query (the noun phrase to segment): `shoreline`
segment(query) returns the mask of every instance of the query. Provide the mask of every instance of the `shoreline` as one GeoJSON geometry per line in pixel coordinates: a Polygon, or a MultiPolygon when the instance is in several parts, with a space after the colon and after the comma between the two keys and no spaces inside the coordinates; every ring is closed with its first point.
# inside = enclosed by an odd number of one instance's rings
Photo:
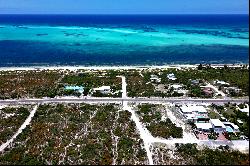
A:
{"type": "MultiPolygon", "coordinates": [[[[128,66],[86,66],[82,65],[72,66],[30,66],[24,67],[26,66],[20,67],[14,67],[16,66],[10,67],[0,67],[0,71],[7,71],[26,70],[69,70],[82,70],[80,69],[87,70],[131,70],[136,69],[134,70],[145,69],[162,69],[177,68],[181,69],[182,68],[197,68],[199,64],[178,64],[175,64],[171,65],[163,65],[159,66],[147,65],[138,66],[134,65],[128,66]]],[[[212,68],[222,68],[225,66],[223,65],[227,65],[227,67],[242,67],[243,65],[247,65],[248,68],[250,64],[210,64],[212,68]]],[[[202,64],[204,66],[208,64],[202,64]]]]}

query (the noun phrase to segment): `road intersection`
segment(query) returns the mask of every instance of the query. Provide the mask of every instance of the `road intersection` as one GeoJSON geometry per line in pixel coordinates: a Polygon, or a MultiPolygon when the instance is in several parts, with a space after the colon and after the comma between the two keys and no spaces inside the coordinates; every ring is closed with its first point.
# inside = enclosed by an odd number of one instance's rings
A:
{"type": "MultiPolygon", "coordinates": [[[[151,144],[156,142],[165,144],[172,145],[176,143],[197,143],[200,145],[207,145],[211,147],[214,146],[218,147],[220,145],[230,144],[230,146],[235,146],[236,150],[238,146],[242,144],[242,149],[244,150],[250,148],[245,144],[249,141],[239,141],[235,143],[231,141],[232,142],[227,143],[219,141],[218,142],[210,141],[200,141],[196,139],[195,140],[181,139],[165,139],[155,138],[145,130],[145,127],[141,123],[136,115],[134,110],[127,104],[132,103],[160,103],[165,104],[170,103],[175,104],[173,103],[179,104],[192,103],[199,104],[203,103],[204,104],[222,104],[230,102],[233,103],[238,103],[249,102],[249,98],[239,99],[225,98],[219,99],[215,99],[209,98],[211,99],[195,98],[164,98],[154,97],[148,98],[144,97],[136,98],[127,97],[127,93],[126,86],[127,86],[125,76],[118,76],[122,78],[122,98],[96,97],[66,97],[44,98],[40,99],[36,98],[24,98],[20,99],[0,100],[0,105],[15,105],[32,104],[36,104],[35,109],[36,111],[37,105],[41,104],[72,103],[119,103],[123,105],[123,109],[131,112],[133,121],[136,123],[136,126],[139,131],[141,138],[143,139],[150,165],[153,164],[152,154],[149,149],[151,144]]],[[[10,141],[0,147],[2,151],[11,141],[13,141],[16,135],[10,141]]],[[[19,134],[22,129],[26,127],[26,125],[22,125],[25,127],[21,127],[19,132],[16,134],[19,134]]],[[[27,123],[31,122],[31,118],[27,118],[27,123]]],[[[31,112],[30,117],[34,116],[31,112]]]]}

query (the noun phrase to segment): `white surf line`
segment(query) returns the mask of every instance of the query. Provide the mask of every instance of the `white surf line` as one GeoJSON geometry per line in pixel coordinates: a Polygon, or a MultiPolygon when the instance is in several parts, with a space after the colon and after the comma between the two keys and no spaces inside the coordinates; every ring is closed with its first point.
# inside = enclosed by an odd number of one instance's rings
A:
{"type": "Polygon", "coordinates": [[[28,117],[18,130],[12,137],[11,139],[10,139],[5,143],[0,146],[0,152],[4,150],[9,144],[13,142],[16,137],[21,133],[22,133],[22,130],[26,128],[26,126],[30,124],[31,121],[37,110],[38,106],[36,105],[30,113],[30,115],[28,117]]]}
{"type": "MultiPolygon", "coordinates": [[[[139,69],[158,69],[177,68],[197,68],[197,67],[199,64],[175,64],[167,64],[165,65],[158,66],[154,65],[141,65],[119,66],[107,66],[103,65],[97,66],[88,66],[84,65],[68,66],[63,65],[61,66],[41,66],[43,65],[38,66],[20,67],[0,67],[0,71],[7,71],[24,70],[28,71],[29,70],[67,70],[65,69],[72,70],[76,70],[80,69],[89,70],[120,70],[139,69]]],[[[247,65],[245,66],[249,67],[249,64],[247,63],[241,63],[243,64],[211,64],[211,67],[216,68],[222,68],[226,65],[229,67],[242,67],[242,65],[247,65]]]]}

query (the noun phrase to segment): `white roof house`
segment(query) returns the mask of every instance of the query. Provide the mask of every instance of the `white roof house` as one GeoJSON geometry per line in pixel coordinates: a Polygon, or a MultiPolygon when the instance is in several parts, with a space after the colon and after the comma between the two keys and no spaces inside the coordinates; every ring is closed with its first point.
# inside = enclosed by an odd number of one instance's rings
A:
{"type": "Polygon", "coordinates": [[[207,113],[207,111],[203,106],[191,105],[184,105],[181,107],[181,111],[184,113],[207,113]]]}
{"type": "Polygon", "coordinates": [[[156,75],[151,75],[151,76],[150,80],[152,81],[159,82],[157,83],[161,82],[161,78],[160,78],[156,75]]]}
{"type": "Polygon", "coordinates": [[[178,84],[174,84],[169,87],[173,87],[173,89],[178,90],[182,88],[183,86],[178,84]]]}
{"type": "Polygon", "coordinates": [[[238,126],[233,123],[229,122],[224,122],[223,121],[224,125],[228,125],[232,126],[234,130],[238,130],[240,128],[238,126]]]}
{"type": "Polygon", "coordinates": [[[170,77],[175,77],[174,73],[171,73],[166,76],[170,77]]]}
{"type": "Polygon", "coordinates": [[[184,105],[180,107],[182,113],[187,114],[192,114],[192,111],[188,106],[184,105]]]}
{"type": "Polygon", "coordinates": [[[194,121],[192,122],[201,121],[208,121],[209,119],[208,114],[207,116],[207,111],[203,106],[189,105],[184,105],[180,107],[180,109],[182,113],[185,117],[187,121],[194,121]]]}
{"type": "Polygon", "coordinates": [[[197,119],[195,115],[191,113],[192,114],[185,114],[187,120],[197,119]]]}
{"type": "Polygon", "coordinates": [[[243,121],[239,119],[239,120],[236,121],[240,124],[243,124],[244,122],[243,121]]]}
{"type": "Polygon", "coordinates": [[[193,110],[193,112],[203,113],[207,113],[207,110],[202,106],[193,105],[192,107],[191,105],[191,109],[193,110]]]}
{"type": "Polygon", "coordinates": [[[240,111],[242,112],[246,112],[249,117],[249,105],[247,104],[246,103],[247,107],[242,109],[239,108],[240,111]]]}
{"type": "Polygon", "coordinates": [[[211,123],[195,123],[197,129],[205,130],[209,130],[213,128],[211,123]]]}
{"type": "Polygon", "coordinates": [[[238,92],[242,91],[240,88],[236,87],[226,87],[224,88],[228,91],[233,91],[238,92]]]}
{"type": "Polygon", "coordinates": [[[151,75],[151,79],[155,79],[160,78],[156,75],[151,75]]]}
{"type": "Polygon", "coordinates": [[[170,86],[171,89],[172,87],[175,92],[180,93],[186,94],[188,91],[188,90],[183,89],[183,85],[175,84],[171,85],[170,86]]]}
{"type": "Polygon", "coordinates": [[[176,91],[177,93],[181,94],[181,93],[185,94],[189,91],[187,90],[180,89],[176,91]]]}
{"type": "Polygon", "coordinates": [[[167,75],[167,78],[170,80],[176,80],[177,79],[173,73],[171,73],[167,75]]]}
{"type": "Polygon", "coordinates": [[[92,89],[95,91],[100,91],[102,93],[110,93],[111,88],[109,87],[111,86],[102,86],[100,87],[92,89]]]}
{"type": "Polygon", "coordinates": [[[94,88],[94,90],[103,90],[110,89],[110,86],[100,86],[102,87],[94,88]]]}
{"type": "Polygon", "coordinates": [[[213,82],[215,83],[213,84],[224,85],[230,85],[230,84],[224,81],[217,80],[213,82]]]}
{"type": "Polygon", "coordinates": [[[226,126],[218,119],[210,119],[210,122],[215,129],[215,127],[218,128],[226,128],[226,126]]]}

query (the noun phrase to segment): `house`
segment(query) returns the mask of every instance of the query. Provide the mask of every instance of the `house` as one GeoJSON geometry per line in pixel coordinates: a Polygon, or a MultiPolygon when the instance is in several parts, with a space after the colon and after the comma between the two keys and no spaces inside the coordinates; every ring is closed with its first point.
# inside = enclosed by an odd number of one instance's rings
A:
{"type": "Polygon", "coordinates": [[[84,91],[84,87],[80,86],[65,86],[65,88],[63,89],[68,90],[72,90],[76,91],[80,93],[83,93],[84,91]]]}
{"type": "Polygon", "coordinates": [[[211,123],[213,128],[216,133],[222,133],[226,131],[226,126],[218,119],[210,119],[210,123],[211,123]]]}
{"type": "Polygon", "coordinates": [[[204,95],[212,97],[214,93],[213,89],[209,87],[205,87],[201,90],[206,94],[204,95]]]}
{"type": "Polygon", "coordinates": [[[180,94],[183,93],[181,94],[185,94],[189,91],[183,89],[183,85],[175,84],[171,85],[170,84],[170,88],[172,88],[174,92],[176,92],[180,94]]]}
{"type": "Polygon", "coordinates": [[[185,106],[181,106],[180,109],[181,112],[186,119],[186,121],[191,122],[205,122],[209,121],[210,118],[209,118],[207,114],[207,110],[202,106],[192,105],[183,105],[185,106]]]}
{"type": "Polygon", "coordinates": [[[237,122],[241,125],[243,125],[244,122],[241,120],[237,120],[237,122]]]}
{"type": "Polygon", "coordinates": [[[182,89],[183,87],[183,86],[178,84],[177,84],[170,85],[170,88],[173,88],[174,91],[177,91],[182,89]]]}
{"type": "Polygon", "coordinates": [[[195,123],[195,125],[197,129],[197,130],[205,132],[210,132],[212,129],[213,128],[211,123],[195,123]]]}
{"type": "Polygon", "coordinates": [[[103,94],[107,94],[111,92],[111,90],[110,86],[102,86],[100,87],[92,89],[96,92],[98,91],[103,94]]]}
{"type": "Polygon", "coordinates": [[[177,79],[173,73],[169,74],[168,73],[167,77],[169,80],[173,80],[173,81],[177,79]]]}
{"type": "Polygon", "coordinates": [[[213,130],[218,133],[221,133],[226,131],[228,133],[239,133],[240,131],[238,126],[230,122],[223,122],[223,123],[218,119],[211,119],[209,123],[195,123],[196,128],[200,131],[209,132],[213,130]]]}
{"type": "Polygon", "coordinates": [[[157,75],[151,75],[151,79],[150,77],[151,82],[158,83],[162,82],[161,81],[161,77],[160,79],[157,75]]]}
{"type": "Polygon", "coordinates": [[[238,126],[233,123],[229,122],[223,122],[223,123],[226,127],[226,131],[229,133],[239,133],[240,131],[238,126]]]}
{"type": "Polygon", "coordinates": [[[238,108],[239,110],[239,111],[247,113],[248,117],[249,115],[249,106],[250,105],[246,104],[246,107],[242,109],[238,108]]]}
{"type": "Polygon", "coordinates": [[[242,92],[242,90],[236,87],[225,87],[224,89],[226,93],[231,94],[229,93],[234,93],[238,94],[238,93],[242,92]]]}
{"type": "Polygon", "coordinates": [[[201,80],[196,80],[198,79],[194,80],[191,80],[191,84],[194,85],[199,85],[200,81],[201,80]]]}
{"type": "Polygon", "coordinates": [[[224,81],[221,81],[218,80],[214,81],[214,84],[218,86],[229,86],[230,84],[224,81]]]}
{"type": "Polygon", "coordinates": [[[224,117],[223,116],[219,119],[223,122],[227,122],[228,120],[224,117]]]}

